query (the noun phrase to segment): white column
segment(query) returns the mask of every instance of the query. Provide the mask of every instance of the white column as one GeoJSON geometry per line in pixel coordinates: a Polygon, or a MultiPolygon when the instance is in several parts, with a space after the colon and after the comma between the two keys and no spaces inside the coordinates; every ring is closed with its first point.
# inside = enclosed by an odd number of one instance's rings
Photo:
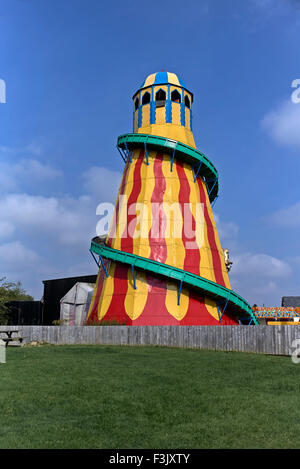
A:
{"type": "Polygon", "coordinates": [[[6,345],[5,341],[4,341],[0,339],[0,363],[6,363],[6,345]]]}

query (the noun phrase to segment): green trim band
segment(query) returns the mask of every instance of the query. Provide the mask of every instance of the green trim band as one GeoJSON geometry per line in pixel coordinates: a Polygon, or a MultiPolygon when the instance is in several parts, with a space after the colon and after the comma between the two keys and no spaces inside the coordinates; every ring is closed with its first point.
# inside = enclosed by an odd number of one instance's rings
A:
{"type": "Polygon", "coordinates": [[[125,134],[118,137],[117,146],[123,150],[144,146],[145,144],[150,148],[158,149],[172,154],[175,149],[175,157],[189,163],[198,173],[205,180],[207,187],[210,201],[212,202],[218,195],[219,184],[218,179],[218,171],[208,158],[204,154],[193,148],[178,141],[158,136],[146,134],[130,133],[132,134],[125,134]],[[197,166],[201,168],[197,171],[197,166]]]}
{"type": "Polygon", "coordinates": [[[206,295],[215,299],[224,300],[231,304],[232,307],[238,308],[243,315],[250,315],[255,325],[259,324],[258,323],[249,304],[244,299],[234,292],[209,280],[178,268],[167,265],[129,253],[117,250],[104,245],[101,245],[92,241],[90,250],[96,254],[114,261],[127,264],[170,279],[181,281],[188,286],[199,290],[206,295]]]}

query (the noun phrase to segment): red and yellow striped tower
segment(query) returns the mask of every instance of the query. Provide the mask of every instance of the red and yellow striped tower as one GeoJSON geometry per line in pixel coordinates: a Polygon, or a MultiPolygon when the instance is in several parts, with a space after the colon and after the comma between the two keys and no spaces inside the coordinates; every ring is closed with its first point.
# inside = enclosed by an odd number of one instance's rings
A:
{"type": "Polygon", "coordinates": [[[134,133],[119,136],[118,148],[125,163],[123,175],[112,221],[105,243],[99,242],[99,238],[94,238],[91,245],[91,252],[99,257],[99,273],[88,315],[88,321],[116,321],[130,325],[215,325],[238,324],[240,318],[248,317],[256,323],[250,306],[245,300],[231,290],[229,279],[212,211],[211,204],[218,195],[218,172],[206,156],[196,149],[192,129],[192,111],[193,95],[175,73],[162,72],[149,75],[133,97],[133,117],[134,133]]]}

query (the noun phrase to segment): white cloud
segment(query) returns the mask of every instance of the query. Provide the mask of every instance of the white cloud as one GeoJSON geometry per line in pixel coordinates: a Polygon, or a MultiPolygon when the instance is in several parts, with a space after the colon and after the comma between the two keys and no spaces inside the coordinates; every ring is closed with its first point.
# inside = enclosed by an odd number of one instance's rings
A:
{"type": "Polygon", "coordinates": [[[64,176],[62,172],[56,169],[55,169],[48,165],[36,160],[32,159],[28,159],[26,160],[22,160],[11,168],[15,172],[16,177],[21,178],[25,178],[30,181],[35,180],[42,180],[53,179],[64,176]]]}
{"type": "Polygon", "coordinates": [[[15,281],[21,280],[25,288],[38,299],[42,294],[42,279],[96,273],[97,269],[89,252],[91,238],[96,235],[96,225],[99,220],[95,210],[100,202],[110,202],[115,203],[122,173],[102,167],[92,167],[81,175],[82,187],[79,196],[56,196],[58,183],[63,181],[64,173],[41,160],[42,149],[34,144],[23,148],[0,147],[0,277],[7,276],[8,280],[15,281]],[[54,192],[55,196],[48,196],[54,192]]]}
{"type": "Polygon", "coordinates": [[[19,190],[23,187],[32,187],[39,183],[43,183],[48,180],[54,180],[63,176],[62,172],[51,167],[51,166],[34,159],[23,159],[15,163],[10,163],[4,162],[0,163],[0,190],[3,192],[9,192],[19,190]]]}
{"type": "Polygon", "coordinates": [[[299,201],[289,207],[281,209],[276,211],[268,217],[267,216],[266,220],[279,226],[286,227],[299,227],[300,225],[300,201],[299,201]]]}
{"type": "Polygon", "coordinates": [[[288,11],[296,12],[299,10],[300,4],[299,0],[252,0],[253,3],[255,7],[264,12],[266,12],[271,15],[283,13],[283,12],[288,11]]]}
{"type": "Polygon", "coordinates": [[[237,276],[252,276],[260,282],[262,278],[270,279],[271,278],[280,278],[289,276],[292,272],[290,266],[286,263],[274,257],[265,254],[243,253],[243,254],[232,256],[233,264],[232,271],[232,275],[237,276]]]}
{"type": "Polygon", "coordinates": [[[217,214],[214,214],[218,232],[221,242],[223,248],[229,248],[230,252],[230,259],[233,263],[229,276],[232,289],[243,297],[251,304],[278,306],[281,304],[281,297],[287,294],[291,281],[295,277],[291,275],[295,270],[291,263],[263,253],[243,252],[241,245],[238,238],[239,231],[239,227],[237,223],[222,220],[217,214]]]}
{"type": "Polygon", "coordinates": [[[260,253],[256,254],[248,252],[232,256],[233,265],[230,274],[230,280],[232,288],[243,297],[251,304],[271,306],[281,306],[281,297],[287,294],[291,287],[295,275],[292,275],[293,270],[287,262],[265,254],[260,253]]]}
{"type": "Polygon", "coordinates": [[[233,222],[225,222],[221,220],[218,214],[214,212],[214,217],[216,224],[217,229],[221,242],[226,241],[234,242],[237,238],[239,230],[239,227],[237,223],[233,222]]]}
{"type": "Polygon", "coordinates": [[[40,268],[45,261],[37,252],[28,247],[26,247],[24,243],[19,241],[14,241],[0,244],[0,277],[6,277],[8,281],[16,282],[21,281],[22,285],[28,293],[39,299],[41,298],[42,286],[40,275],[40,268]]]}
{"type": "Polygon", "coordinates": [[[20,280],[28,292],[32,294],[37,298],[41,298],[42,290],[42,280],[46,278],[54,278],[95,272],[89,251],[91,238],[95,235],[97,218],[91,197],[85,196],[77,198],[50,198],[25,194],[11,194],[0,200],[0,233],[3,237],[14,241],[0,243],[0,277],[5,276],[12,281],[20,280]]]}
{"type": "Polygon", "coordinates": [[[266,8],[270,7],[273,2],[274,5],[274,0],[253,0],[254,5],[259,8],[266,8]]]}
{"type": "MultiPolygon", "coordinates": [[[[287,145],[296,147],[300,147],[300,103],[296,104],[289,100],[282,103],[275,109],[266,114],[261,123],[262,126],[269,134],[273,138],[275,142],[281,145],[287,145]]],[[[291,87],[291,93],[293,91],[291,87]]]]}
{"type": "Polygon", "coordinates": [[[38,145],[34,143],[30,143],[25,149],[32,154],[37,155],[37,156],[42,154],[42,150],[41,146],[38,145]]]}
{"type": "MultiPolygon", "coordinates": [[[[17,239],[12,242],[19,243],[20,236],[22,236],[22,245],[25,249],[26,244],[37,245],[37,251],[44,259],[49,258],[44,262],[44,267],[39,267],[40,274],[47,277],[53,272],[61,272],[61,275],[68,275],[71,270],[74,275],[76,261],[78,269],[77,275],[82,274],[82,266],[85,274],[90,264],[89,248],[91,239],[96,233],[96,225],[100,218],[96,214],[96,209],[99,202],[106,200],[105,196],[116,198],[116,193],[118,189],[120,174],[103,168],[92,168],[84,174],[84,181],[91,194],[77,197],[48,197],[23,193],[12,193],[4,195],[0,200],[0,239],[17,239]]],[[[12,258],[10,265],[14,267],[17,276],[19,267],[18,262],[14,263],[16,250],[10,249],[6,251],[8,243],[0,245],[1,253],[6,252],[6,262],[0,262],[0,275],[5,275],[8,268],[9,259],[12,258]]],[[[33,166],[33,170],[44,171],[38,166],[33,166]]],[[[28,263],[28,271],[32,267],[28,263]]]]}
{"type": "MultiPolygon", "coordinates": [[[[23,287],[29,294],[33,295],[36,299],[40,299],[42,295],[42,290],[43,268],[51,268],[51,261],[42,257],[34,250],[28,247],[22,241],[13,241],[1,244],[0,245],[0,277],[6,277],[8,281],[16,282],[21,281],[23,287]]],[[[40,248],[37,245],[37,250],[40,248]]]]}
{"type": "Polygon", "coordinates": [[[117,171],[113,171],[103,167],[92,167],[82,174],[83,179],[83,185],[84,189],[96,199],[99,203],[104,202],[108,202],[115,203],[122,175],[122,173],[117,171]]]}
{"type": "Polygon", "coordinates": [[[39,262],[40,256],[34,251],[26,247],[19,241],[12,242],[6,243],[0,245],[0,259],[1,271],[3,270],[9,272],[17,270],[22,271],[27,270],[31,268],[39,262]]]}
{"type": "Polygon", "coordinates": [[[69,245],[77,244],[81,246],[89,241],[90,237],[95,234],[97,218],[95,212],[95,207],[89,196],[84,196],[77,198],[62,198],[35,196],[24,194],[10,194],[0,199],[0,219],[12,230],[13,226],[16,233],[21,233],[33,239],[38,240],[40,244],[42,239],[47,240],[52,239],[52,243],[58,244],[69,245]]]}
{"type": "Polygon", "coordinates": [[[2,159],[7,156],[14,157],[31,154],[38,155],[42,154],[42,148],[36,144],[32,143],[24,147],[14,147],[0,146],[0,155],[1,159],[2,159]]]}
{"type": "Polygon", "coordinates": [[[12,223],[5,221],[0,221],[0,239],[6,238],[11,236],[14,233],[15,229],[14,225],[12,223]]]}

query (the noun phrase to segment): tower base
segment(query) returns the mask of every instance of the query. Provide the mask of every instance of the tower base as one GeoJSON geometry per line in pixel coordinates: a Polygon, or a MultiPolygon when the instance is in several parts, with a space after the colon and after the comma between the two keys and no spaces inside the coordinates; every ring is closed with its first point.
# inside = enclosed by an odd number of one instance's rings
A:
{"type": "MultiPolygon", "coordinates": [[[[142,326],[151,325],[220,325],[220,318],[217,303],[210,298],[184,286],[181,289],[175,281],[157,277],[150,273],[138,270],[133,271],[131,267],[121,263],[105,260],[105,267],[108,277],[107,277],[104,269],[100,268],[88,317],[88,323],[101,323],[102,321],[127,325],[137,325],[142,326]]],[[[222,317],[221,325],[238,325],[238,320],[227,308],[222,317]]]]}

